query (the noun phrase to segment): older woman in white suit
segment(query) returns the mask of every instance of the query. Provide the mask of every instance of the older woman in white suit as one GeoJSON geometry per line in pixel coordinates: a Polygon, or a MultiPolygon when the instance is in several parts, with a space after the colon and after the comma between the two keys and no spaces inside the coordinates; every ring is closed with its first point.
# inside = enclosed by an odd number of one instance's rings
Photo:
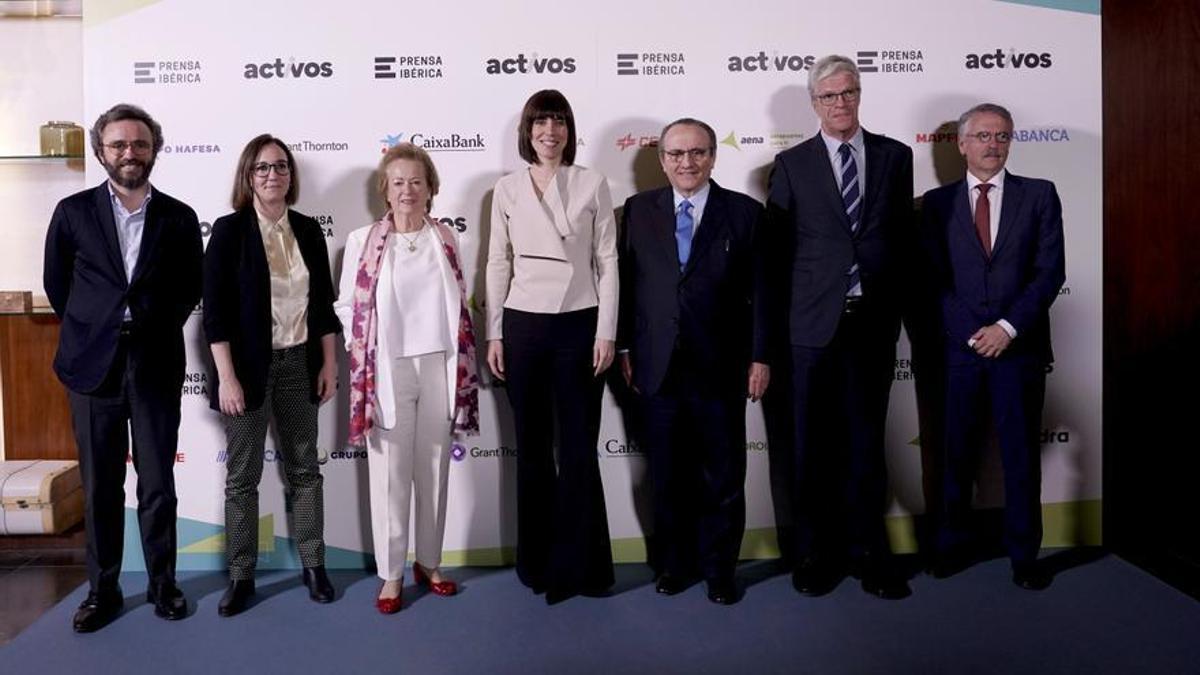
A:
{"type": "Polygon", "coordinates": [[[346,342],[350,361],[350,445],[367,446],[373,542],[379,577],[384,581],[375,605],[386,615],[401,609],[404,568],[408,552],[410,504],[414,506],[415,552],[413,578],[439,596],[454,595],[458,586],[440,574],[450,450],[453,434],[478,432],[477,379],[474,364],[474,335],[453,231],[427,215],[440,181],[427,152],[407,142],[391,148],[380,161],[378,187],[390,208],[380,221],[351,233],[347,239],[336,312],[350,329],[346,342]]]}
{"type": "Polygon", "coordinates": [[[518,151],[529,166],[500,178],[494,191],[487,265],[488,364],[496,376],[507,381],[507,393],[513,409],[517,447],[517,571],[521,581],[553,603],[576,594],[602,594],[614,581],[605,505],[596,452],[603,382],[600,376],[612,362],[616,327],[618,284],[615,219],[607,180],[600,173],[575,165],[576,137],[574,115],[566,98],[556,90],[543,90],[532,95],[525,105],[518,128],[518,151]]]}

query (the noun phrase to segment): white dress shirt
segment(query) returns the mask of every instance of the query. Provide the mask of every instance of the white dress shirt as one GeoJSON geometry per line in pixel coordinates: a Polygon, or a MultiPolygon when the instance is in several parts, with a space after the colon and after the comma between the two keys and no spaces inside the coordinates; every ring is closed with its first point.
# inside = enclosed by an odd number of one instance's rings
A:
{"type": "MultiPolygon", "coordinates": [[[[146,194],[140,205],[133,211],[127,210],[110,182],[108,183],[113,215],[116,227],[127,283],[132,280],[136,264],[140,251],[148,204],[152,196],[152,189],[148,184],[146,194]]],[[[127,305],[124,315],[125,320],[131,319],[131,314],[127,305]]]]}
{"type": "MultiPolygon", "coordinates": [[[[968,170],[966,177],[970,213],[973,219],[980,192],[979,186],[985,182],[993,186],[988,190],[989,208],[989,234],[992,245],[994,247],[998,237],[1006,171],[1004,167],[987,181],[982,181],[968,170]]],[[[1017,337],[1017,330],[1006,320],[1002,318],[996,322],[1008,333],[1011,339],[1017,337]]],[[[968,346],[973,348],[974,340],[968,340],[968,346]]]]}
{"type": "MultiPolygon", "coordinates": [[[[820,134],[826,146],[839,193],[844,192],[845,187],[842,183],[843,165],[840,150],[843,143],[849,144],[856,166],[856,181],[859,191],[860,199],[865,200],[865,189],[866,161],[864,136],[861,126],[847,142],[830,136],[821,129],[820,134]]],[[[862,296],[861,280],[847,291],[847,297],[862,296]]]]}

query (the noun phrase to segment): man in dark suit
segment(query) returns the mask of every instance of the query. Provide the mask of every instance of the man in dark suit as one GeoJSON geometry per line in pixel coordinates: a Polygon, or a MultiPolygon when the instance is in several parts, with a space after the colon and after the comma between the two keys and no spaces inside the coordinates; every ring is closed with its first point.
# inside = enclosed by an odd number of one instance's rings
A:
{"type": "Polygon", "coordinates": [[[979,104],[961,115],[958,125],[958,146],[968,165],[965,179],[927,192],[923,200],[923,236],[941,312],[947,376],[944,494],[945,512],[938,543],[939,559],[933,570],[935,576],[946,577],[970,563],[967,524],[977,459],[987,437],[989,415],[995,427],[1002,455],[1006,500],[1004,524],[1005,542],[1012,564],[1014,584],[1033,591],[1048,587],[1052,576],[1036,562],[1042,536],[1040,494],[1040,434],[1046,367],[1052,360],[1048,311],[1066,279],[1061,204],[1054,185],[1049,181],[1017,176],[1005,170],[1014,125],[1009,111],[995,104],[979,104]]]}
{"type": "Polygon", "coordinates": [[[123,600],[118,584],[123,544],[125,463],[132,429],[132,459],[137,473],[138,521],[150,581],[147,596],[158,616],[173,620],[186,616],[187,602],[175,583],[176,503],[174,472],[185,357],[182,328],[200,297],[202,246],[197,215],[188,205],[150,187],[148,179],[163,141],[160,127],[143,109],[121,103],[101,115],[90,132],[92,149],[110,177],[101,185],[60,200],[51,220],[45,247],[44,286],[51,305],[62,322],[54,370],[68,390],[84,488],[89,594],[73,618],[76,632],[91,632],[104,626],[119,613],[123,600]]]}
{"type": "Polygon", "coordinates": [[[709,601],[732,605],[738,598],[734,575],[745,524],[745,399],[758,400],[769,385],[770,370],[767,364],[767,308],[761,204],[746,195],[719,187],[710,177],[715,162],[716,138],[712,128],[699,120],[683,118],[664,127],[657,150],[670,186],[630,196],[624,207],[619,249],[621,292],[618,337],[622,375],[637,394],[645,416],[644,443],[649,458],[654,496],[655,539],[661,569],[656,591],[670,596],[687,588],[698,573],[705,578],[709,601]]]}
{"type": "Polygon", "coordinates": [[[865,591],[883,598],[903,598],[911,592],[892,561],[884,524],[887,484],[884,451],[885,423],[899,331],[903,259],[909,249],[912,201],[912,151],[905,144],[862,130],[858,117],[861,86],[857,66],[844,56],[821,58],[809,71],[810,96],[821,125],[819,135],[778,155],[771,174],[768,207],[772,236],[781,238],[771,269],[786,270],[786,324],[791,346],[794,437],[793,533],[795,550],[794,588],[804,595],[820,595],[833,589],[848,568],[861,578],[865,591]]]}

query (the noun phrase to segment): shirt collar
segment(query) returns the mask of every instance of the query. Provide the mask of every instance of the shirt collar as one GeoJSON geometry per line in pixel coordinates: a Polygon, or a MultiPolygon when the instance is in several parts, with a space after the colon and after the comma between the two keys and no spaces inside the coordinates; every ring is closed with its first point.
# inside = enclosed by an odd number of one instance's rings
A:
{"type": "Polygon", "coordinates": [[[285,209],[282,215],[279,219],[273,221],[256,209],[255,211],[260,231],[265,234],[277,230],[287,230],[290,223],[288,217],[289,210],[285,209]]]}
{"type": "MultiPolygon", "coordinates": [[[[849,144],[854,150],[857,158],[861,159],[864,151],[864,136],[862,127],[860,126],[849,140],[844,142],[849,144]]],[[[819,133],[827,148],[828,153],[832,156],[838,152],[843,141],[828,135],[822,128],[819,133]]]]}
{"type": "MultiPolygon", "coordinates": [[[[707,200],[711,189],[711,179],[692,195],[686,198],[691,203],[693,208],[693,213],[701,212],[707,200]]],[[[675,211],[677,212],[681,203],[685,198],[680,192],[672,187],[675,211]]]]}
{"type": "Polygon", "coordinates": [[[123,203],[117,193],[114,189],[111,180],[105,183],[110,196],[110,200],[114,207],[119,209],[123,212],[131,215],[143,212],[151,198],[153,193],[153,189],[151,185],[147,184],[147,190],[146,195],[137,209],[130,211],[126,210],[123,203]]]}
{"type": "MultiPolygon", "coordinates": [[[[997,191],[1002,189],[1006,175],[1006,169],[1001,167],[1001,170],[994,175],[986,182],[992,185],[992,190],[997,191]]],[[[966,172],[967,187],[968,191],[974,190],[979,185],[984,182],[979,179],[969,171],[966,172]]]]}

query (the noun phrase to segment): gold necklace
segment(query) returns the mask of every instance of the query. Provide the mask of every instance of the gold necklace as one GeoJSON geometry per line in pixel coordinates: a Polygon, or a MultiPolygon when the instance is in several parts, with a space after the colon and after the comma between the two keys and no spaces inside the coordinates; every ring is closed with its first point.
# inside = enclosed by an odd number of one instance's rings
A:
{"type": "Polygon", "coordinates": [[[416,244],[420,237],[421,232],[424,230],[425,225],[423,224],[418,230],[414,231],[414,236],[410,239],[407,235],[407,233],[397,230],[397,232],[407,244],[407,250],[411,253],[416,252],[417,248],[416,244]]]}

